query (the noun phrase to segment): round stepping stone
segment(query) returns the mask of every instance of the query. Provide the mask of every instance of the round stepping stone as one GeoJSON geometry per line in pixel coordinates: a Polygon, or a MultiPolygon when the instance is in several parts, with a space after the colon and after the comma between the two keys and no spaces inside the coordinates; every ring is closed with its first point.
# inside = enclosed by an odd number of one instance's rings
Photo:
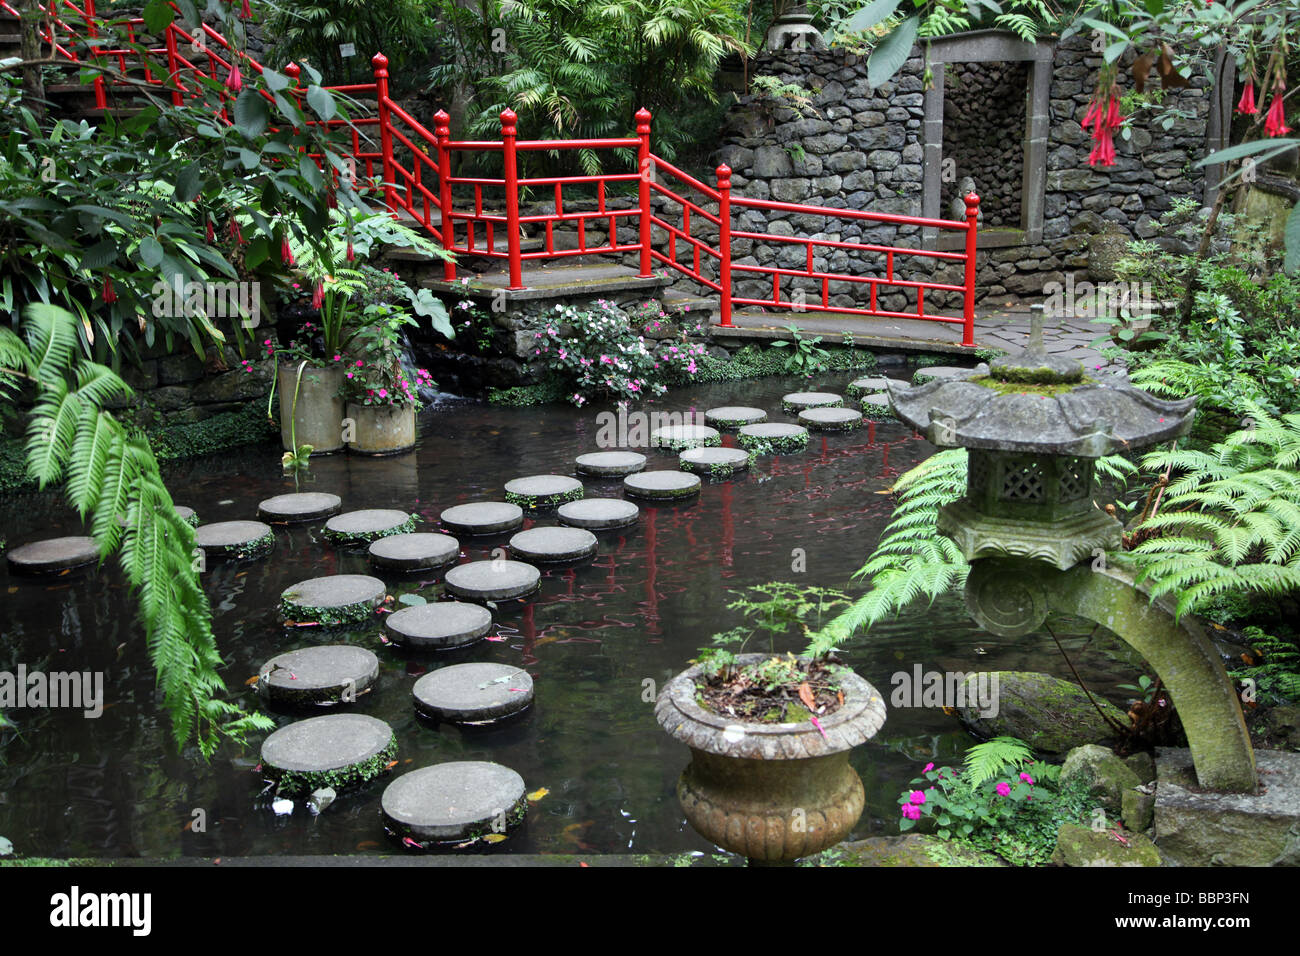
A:
{"type": "Polygon", "coordinates": [[[284,590],[281,595],[279,614],[286,622],[310,622],[326,625],[357,623],[370,620],[374,617],[374,608],[383,602],[386,592],[384,582],[371,576],[345,574],[326,576],[305,580],[284,590]]]}
{"type": "Polygon", "coordinates": [[[492,623],[491,612],[479,605],[448,601],[440,601],[404,608],[386,617],[384,623],[385,634],[396,646],[416,650],[434,650],[458,647],[473,643],[483,637],[490,631],[492,623]]]}
{"type": "Polygon", "coordinates": [[[341,498],[336,494],[314,493],[293,493],[271,497],[260,502],[258,508],[258,517],[268,522],[288,524],[312,521],[330,517],[339,513],[341,509],[341,498]]]}
{"type": "Polygon", "coordinates": [[[411,840],[416,844],[458,842],[493,834],[504,835],[508,829],[521,823],[528,809],[523,778],[516,772],[498,764],[482,761],[455,761],[415,770],[401,776],[386,787],[381,798],[381,809],[386,829],[399,838],[411,840]]]}
{"type": "Polygon", "coordinates": [[[407,512],[393,509],[368,509],[344,513],[331,518],[325,523],[324,538],[337,546],[360,546],[386,536],[409,533],[414,529],[414,517],[407,512]]]}
{"type": "Polygon", "coordinates": [[[828,431],[843,431],[855,429],[862,424],[863,414],[857,410],[840,407],[818,407],[801,411],[798,416],[799,422],[810,429],[828,431]]]}
{"type": "Polygon", "coordinates": [[[939,366],[932,366],[926,368],[918,369],[913,375],[913,384],[919,385],[930,381],[962,378],[970,374],[971,369],[959,367],[939,366]]]}
{"type": "Polygon", "coordinates": [[[262,664],[257,683],[257,691],[272,704],[290,705],[353,703],[378,677],[379,663],[377,656],[369,650],[358,646],[342,644],[307,647],[281,654],[262,664]]]}
{"type": "Polygon", "coordinates": [[[624,480],[625,493],[632,496],[652,500],[666,500],[683,499],[699,493],[701,486],[701,479],[696,475],[681,471],[656,471],[627,476],[624,480]]]}
{"type": "Polygon", "coordinates": [[[881,392],[876,394],[865,395],[858,401],[864,416],[873,420],[890,419],[895,418],[888,393],[881,392]]]}
{"type": "Polygon", "coordinates": [[[371,780],[387,769],[397,750],[397,743],[392,728],[382,720],[361,714],[343,713],[312,718],[292,723],[273,732],[263,743],[261,750],[262,769],[269,779],[278,781],[277,791],[284,793],[307,793],[326,786],[338,790],[371,780]]]}
{"type": "Polygon", "coordinates": [[[274,545],[274,531],[268,524],[256,521],[229,521],[202,525],[195,530],[195,543],[209,557],[241,559],[259,557],[270,552],[274,545]]]}
{"type": "Polygon", "coordinates": [[[883,392],[887,387],[887,378],[882,376],[860,378],[850,383],[846,388],[846,394],[854,399],[863,395],[883,392]]]}
{"type": "Polygon", "coordinates": [[[572,477],[557,475],[540,475],[513,479],[505,484],[505,499],[509,502],[526,509],[552,508],[569,501],[581,499],[584,495],[584,489],[581,482],[572,477]]]}
{"type": "Polygon", "coordinates": [[[749,468],[750,462],[749,453],[743,449],[718,447],[689,449],[679,454],[679,466],[682,471],[707,475],[716,479],[724,479],[749,468]]]}
{"type": "Polygon", "coordinates": [[[595,531],[622,528],[635,524],[639,516],[639,508],[634,504],[623,499],[591,498],[565,504],[558,509],[557,518],[563,524],[595,531]]]}
{"type": "Polygon", "coordinates": [[[717,429],[702,425],[670,425],[655,429],[651,435],[651,446],[668,451],[680,451],[688,448],[717,446],[721,444],[721,436],[717,429]]]}
{"type": "Polygon", "coordinates": [[[538,527],[515,534],[508,543],[509,550],[516,557],[526,561],[549,563],[578,561],[594,556],[598,549],[598,540],[590,531],[575,527],[538,527]]]}
{"type": "Polygon", "coordinates": [[[540,572],[530,564],[511,560],[482,560],[459,565],[447,572],[444,582],[448,591],[456,596],[474,600],[487,601],[507,600],[527,596],[540,587],[540,572]]]}
{"type": "Polygon", "coordinates": [[[523,523],[523,510],[519,505],[505,502],[490,501],[458,505],[444,510],[439,517],[440,522],[452,531],[472,535],[483,535],[509,532],[519,529],[523,523]]]}
{"type": "Polygon", "coordinates": [[[371,563],[378,567],[400,571],[411,571],[442,567],[455,562],[459,556],[460,546],[456,538],[445,534],[433,532],[421,532],[387,536],[371,543],[368,552],[371,563]]]}
{"type": "Polygon", "coordinates": [[[794,415],[806,409],[820,407],[838,407],[843,405],[843,397],[834,393],[820,392],[797,392],[784,395],[782,399],[782,409],[788,414],[794,415]]]}
{"type": "Polygon", "coordinates": [[[808,436],[808,430],[801,425],[777,423],[761,423],[742,427],[738,433],[738,441],[743,448],[759,451],[768,451],[779,454],[797,451],[806,447],[808,436]]]}
{"type": "Polygon", "coordinates": [[[99,550],[93,538],[86,536],[68,536],[32,542],[13,549],[6,557],[13,572],[33,574],[54,573],[84,567],[99,561],[99,550]]]}
{"type": "Polygon", "coordinates": [[[646,456],[639,453],[627,451],[611,451],[580,455],[575,460],[576,471],[580,474],[593,477],[620,477],[643,470],[647,461],[646,456]]]}
{"type": "Polygon", "coordinates": [[[724,406],[707,410],[705,414],[706,423],[716,428],[735,429],[744,425],[765,422],[768,416],[765,410],[758,408],[742,406],[724,406]]]}
{"type": "Polygon", "coordinates": [[[534,695],[533,681],[528,673],[516,666],[496,663],[465,663],[442,668],[425,675],[414,684],[412,691],[416,711],[429,719],[460,723],[476,723],[498,720],[523,711],[532,703],[534,695]]]}
{"type": "Polygon", "coordinates": [[[177,515],[185,522],[193,527],[198,527],[199,523],[199,518],[195,510],[187,506],[179,505],[175,505],[174,509],[177,515]]]}

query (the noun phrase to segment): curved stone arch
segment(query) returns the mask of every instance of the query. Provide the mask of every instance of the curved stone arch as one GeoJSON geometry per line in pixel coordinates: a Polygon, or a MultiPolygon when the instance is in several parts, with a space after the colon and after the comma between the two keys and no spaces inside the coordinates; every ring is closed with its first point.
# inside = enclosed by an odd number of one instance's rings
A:
{"type": "Polygon", "coordinates": [[[1255,793],[1258,781],[1252,746],[1237,694],[1214,646],[1199,622],[1187,614],[1176,622],[1171,603],[1163,598],[1152,601],[1148,590],[1135,584],[1130,572],[1112,567],[1095,569],[1085,562],[1063,572],[1039,562],[989,558],[972,561],[966,587],[967,606],[976,622],[999,636],[1019,636],[1039,628],[1050,611],[1076,615],[1105,626],[1145,657],[1171,694],[1188,739],[1199,785],[1209,789],[1255,793]]]}

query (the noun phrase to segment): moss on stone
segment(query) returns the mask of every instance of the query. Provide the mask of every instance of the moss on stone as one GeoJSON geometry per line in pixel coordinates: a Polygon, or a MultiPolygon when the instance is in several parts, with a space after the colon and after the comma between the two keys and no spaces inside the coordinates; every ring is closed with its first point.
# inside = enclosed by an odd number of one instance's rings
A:
{"type": "Polygon", "coordinates": [[[326,527],[322,529],[323,537],[333,545],[343,547],[358,547],[388,536],[414,532],[416,521],[415,515],[409,515],[406,521],[390,528],[367,532],[339,532],[326,527]]]}
{"type": "Polygon", "coordinates": [[[988,376],[979,376],[965,381],[988,388],[1001,394],[1036,394],[1046,396],[1055,396],[1085,385],[1097,383],[1095,379],[1084,377],[1080,381],[1063,383],[1051,381],[1044,383],[1036,383],[1024,380],[1018,381],[1005,380],[988,376]]]}
{"type": "Polygon", "coordinates": [[[774,437],[760,437],[741,434],[737,437],[738,443],[744,448],[758,454],[784,454],[797,452],[806,448],[808,441],[808,434],[806,433],[774,437]]]}
{"type": "Polygon", "coordinates": [[[321,788],[330,787],[340,792],[344,789],[361,785],[379,776],[388,770],[398,751],[395,733],[382,751],[363,761],[340,768],[324,771],[283,771],[268,765],[263,766],[268,779],[276,781],[276,792],[286,794],[308,793],[321,788]]]}
{"type": "Polygon", "coordinates": [[[526,510],[535,510],[556,508],[563,504],[583,499],[586,491],[582,486],[569,491],[546,495],[533,495],[507,491],[504,497],[507,502],[518,506],[526,510]]]}

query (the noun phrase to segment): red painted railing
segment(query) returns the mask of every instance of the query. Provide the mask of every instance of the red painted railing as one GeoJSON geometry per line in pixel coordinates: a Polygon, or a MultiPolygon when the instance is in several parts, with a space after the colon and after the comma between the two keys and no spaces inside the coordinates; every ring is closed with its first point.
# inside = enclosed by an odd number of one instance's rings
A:
{"type": "MultiPolygon", "coordinates": [[[[523,262],[605,254],[636,256],[639,276],[650,277],[655,263],[686,276],[719,296],[721,326],[731,327],[733,306],[925,320],[962,325],[962,345],[973,346],[976,229],[980,198],[967,195],[965,221],[942,220],[732,196],[730,168],[719,165],[711,187],[650,152],[651,114],[643,109],[636,112],[636,137],[558,141],[518,139],[516,113],[502,111],[500,141],[453,141],[446,112],[435,113],[432,133],[389,96],[387,58],[377,53],[372,60],[376,82],[327,88],[340,94],[376,100],[376,116],[310,122],[331,129],[348,128],[351,155],[358,165],[348,178],[373,178],[379,166],[385,205],[396,215],[405,213],[452,252],[507,261],[509,290],[523,289],[523,262]],[[963,252],[733,229],[734,209],[818,217],[846,224],[884,225],[966,233],[963,252]],[[635,150],[637,167],[633,172],[575,176],[519,176],[519,152],[635,150]],[[800,267],[733,260],[733,245],[737,242],[803,247],[800,267]],[[501,153],[501,177],[453,175],[451,157],[456,153],[501,153]],[[962,284],[909,275],[899,261],[961,264],[962,284]],[[879,275],[830,270],[826,259],[837,251],[879,258],[879,275]],[[550,192],[552,212],[520,213],[521,190],[550,192]],[[961,315],[945,315],[927,307],[926,292],[961,296],[961,315]],[[565,186],[595,193],[595,210],[566,210],[565,186]],[[735,286],[760,277],[770,284],[771,296],[738,295],[735,286]],[[881,291],[913,297],[915,309],[886,309],[881,306],[881,291]],[[542,248],[523,252],[524,227],[542,230],[542,248]],[[831,300],[866,285],[868,303],[849,305],[831,300]],[[577,227],[576,247],[556,248],[556,230],[577,227]],[[591,223],[604,230],[605,239],[590,240],[591,223]],[[378,145],[362,132],[378,131],[378,145]],[[669,208],[680,214],[675,222],[668,218],[669,208]],[[498,203],[489,208],[484,192],[498,203]]],[[[191,34],[174,21],[165,30],[163,48],[148,51],[168,65],[165,79],[140,63],[144,83],[167,87],[176,106],[199,94],[185,85],[185,76],[221,78],[236,63],[260,75],[264,68],[204,24],[191,34]]],[[[79,7],[70,0],[49,3],[50,24],[41,38],[61,55],[77,61],[76,42],[85,43],[91,59],[111,61],[125,75],[140,56],[130,48],[115,49],[95,42],[102,35],[92,0],[79,7]],[[58,14],[66,9],[85,23],[80,34],[58,14]]],[[[133,44],[143,33],[143,19],[131,18],[112,22],[133,44]]],[[[122,80],[95,79],[96,106],[107,109],[107,88],[122,80]]],[[[300,69],[291,63],[283,71],[294,82],[289,92],[301,100],[300,69]]],[[[445,262],[444,279],[456,278],[456,262],[445,262]]],[[[6,0],[0,0],[0,8],[16,13],[6,0]]],[[[228,121],[224,97],[220,117],[228,121]]],[[[324,170],[324,156],[313,157],[324,170]]]]}

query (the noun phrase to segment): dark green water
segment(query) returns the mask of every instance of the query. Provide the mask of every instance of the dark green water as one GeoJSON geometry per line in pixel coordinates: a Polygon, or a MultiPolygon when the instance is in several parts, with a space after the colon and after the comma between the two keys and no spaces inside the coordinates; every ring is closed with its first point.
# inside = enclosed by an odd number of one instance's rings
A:
{"type": "MultiPolygon", "coordinates": [[[[279,531],[272,556],[245,564],[212,563],[204,575],[230,693],[257,707],[246,682],[273,655],[309,643],[353,642],[374,649],[383,663],[378,684],[354,706],[393,725],[399,741],[398,773],[447,760],[490,759],[518,770],[530,790],[547,789],[520,830],[490,852],[676,852],[713,849],[684,823],[673,789],[689,753],[660,730],[644,697],[684,667],[711,635],[740,623],[731,591],[777,579],[846,588],[889,518],[891,477],[934,452],[901,425],[882,425],[870,444],[866,431],[812,438],[805,453],[762,459],[750,475],[706,486],[694,503],[644,510],[637,528],[601,536],[601,554],[587,567],[548,571],[534,600],[500,607],[493,640],[441,656],[406,656],[380,643],[378,625],[329,634],[283,630],[273,617],[278,594],[298,580],[330,573],[372,573],[363,554],[337,552],[320,540],[315,526],[279,531]],[[429,668],[482,659],[517,664],[534,676],[538,703],[522,718],[492,729],[433,727],[414,717],[409,688],[429,668]],[[801,549],[806,571],[794,570],[801,549]]],[[[314,817],[300,803],[288,817],[273,814],[256,767],[258,740],[246,750],[226,746],[210,763],[174,751],[131,601],[115,568],[39,582],[0,572],[0,670],[104,671],[107,707],[98,720],[65,710],[14,710],[0,755],[0,832],[25,856],[157,856],[403,852],[385,841],[378,813],[383,777],[314,817]],[[207,832],[193,832],[194,810],[204,810],[207,832]]],[[[501,497],[504,481],[527,474],[571,473],[574,456],[596,449],[596,408],[510,409],[450,402],[421,413],[419,449],[398,459],[370,460],[344,456],[315,459],[300,488],[340,494],[346,509],[396,506],[432,519],[451,504],[501,497]]],[[[1008,642],[978,631],[955,598],[920,607],[847,646],[843,657],[889,699],[891,674],[922,664],[925,670],[1034,669],[1070,676],[1046,633],[1008,642]]],[[[926,761],[956,760],[972,739],[939,709],[892,709],[879,738],[853,752],[869,798],[855,835],[897,833],[897,795],[926,761]]],[[[210,521],[254,518],[258,500],[295,488],[281,472],[278,447],[267,445],[184,463],[168,473],[173,497],[210,521]]],[[[654,408],[683,412],[734,403],[762,406],[781,422],[780,395],[793,390],[843,390],[848,373],[814,381],[770,380],[680,389],[654,408]]],[[[42,537],[80,533],[79,521],[51,496],[29,496],[0,503],[0,523],[11,547],[42,537]]],[[[1090,685],[1116,700],[1136,673],[1110,656],[1111,645],[1074,636],[1066,642],[1090,685]]],[[[440,575],[404,578],[383,575],[392,593],[435,594],[440,575]]],[[[484,559],[508,537],[462,538],[463,561],[484,559]]],[[[587,496],[620,496],[619,482],[588,481],[587,496]]],[[[675,457],[650,450],[652,469],[675,468],[675,457]]],[[[280,725],[303,715],[273,714],[280,725]]],[[[777,650],[801,647],[794,635],[777,650]]]]}

